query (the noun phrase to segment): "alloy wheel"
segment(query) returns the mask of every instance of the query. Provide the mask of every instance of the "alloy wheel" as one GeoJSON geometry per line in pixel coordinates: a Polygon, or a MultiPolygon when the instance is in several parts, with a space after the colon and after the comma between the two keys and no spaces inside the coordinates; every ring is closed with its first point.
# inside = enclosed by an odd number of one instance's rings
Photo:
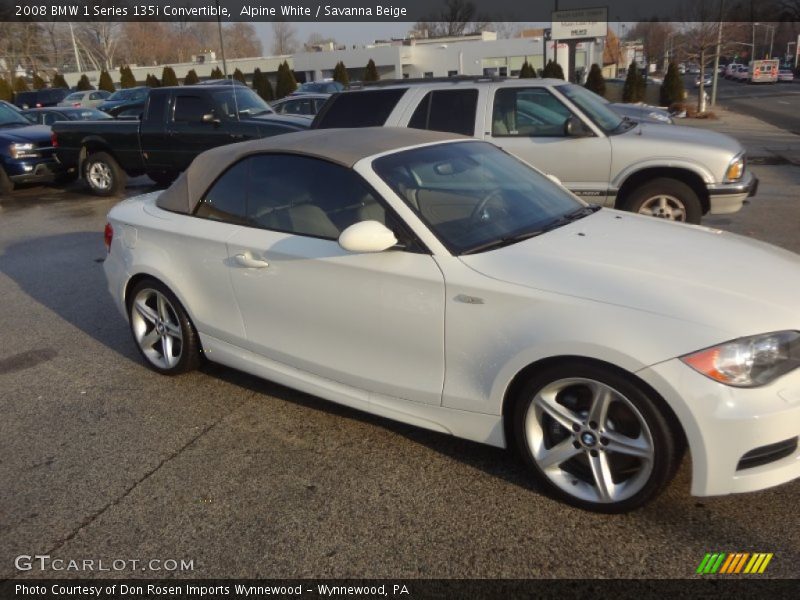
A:
{"type": "Polygon", "coordinates": [[[645,215],[670,220],[683,222],[686,221],[686,208],[681,200],[671,195],[662,194],[652,197],[644,201],[638,212],[645,215]]]}
{"type": "Polygon", "coordinates": [[[653,437],[645,419],[633,403],[621,393],[608,385],[592,379],[575,377],[553,381],[539,390],[528,407],[524,422],[525,437],[533,459],[543,475],[564,492],[586,502],[605,504],[621,502],[635,495],[644,488],[653,470],[654,460],[654,446],[653,437]]]}
{"type": "Polygon", "coordinates": [[[102,162],[92,162],[87,170],[87,177],[93,188],[101,190],[109,190],[112,184],[113,175],[109,166],[102,162]]]}
{"type": "Polygon", "coordinates": [[[131,327],[136,341],[145,357],[154,365],[162,369],[173,369],[180,361],[183,350],[183,337],[177,312],[167,297],[159,291],[149,288],[144,288],[134,297],[131,312],[131,327]]]}

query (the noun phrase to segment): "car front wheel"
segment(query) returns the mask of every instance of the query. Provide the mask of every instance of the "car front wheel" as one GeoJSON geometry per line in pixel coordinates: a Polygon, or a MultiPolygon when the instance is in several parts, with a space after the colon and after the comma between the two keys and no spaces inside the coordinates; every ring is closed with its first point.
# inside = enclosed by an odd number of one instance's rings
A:
{"type": "Polygon", "coordinates": [[[95,152],[87,157],[84,163],[83,170],[84,177],[93,193],[102,196],[107,196],[118,195],[124,190],[126,182],[126,175],[117,162],[112,156],[104,152],[95,152]]]}
{"type": "Polygon", "coordinates": [[[625,204],[626,210],[637,213],[664,219],[695,224],[699,224],[703,213],[701,203],[695,191],[689,186],[681,181],[669,178],[657,178],[633,191],[625,204]]]}
{"type": "Polygon", "coordinates": [[[149,366],[160,374],[172,375],[187,372],[196,368],[200,361],[200,345],[198,335],[181,303],[167,287],[155,280],[147,279],[136,284],[129,294],[128,308],[129,322],[133,337],[139,351],[149,366]]]}
{"type": "Polygon", "coordinates": [[[681,456],[680,444],[651,393],[611,368],[576,361],[545,369],[529,380],[523,388],[514,408],[512,427],[517,445],[537,480],[555,496],[579,508],[606,513],[621,513],[640,507],[656,496],[674,475],[681,456]]]}

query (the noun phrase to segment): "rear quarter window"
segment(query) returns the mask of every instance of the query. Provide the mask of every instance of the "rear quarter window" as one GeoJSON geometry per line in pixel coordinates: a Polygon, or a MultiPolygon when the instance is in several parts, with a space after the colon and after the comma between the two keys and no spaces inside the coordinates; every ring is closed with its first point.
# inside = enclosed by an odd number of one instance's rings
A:
{"type": "Polygon", "coordinates": [[[391,113],[407,90],[407,88],[400,89],[388,89],[341,93],[329,99],[314,121],[312,128],[349,128],[383,126],[391,113]]]}

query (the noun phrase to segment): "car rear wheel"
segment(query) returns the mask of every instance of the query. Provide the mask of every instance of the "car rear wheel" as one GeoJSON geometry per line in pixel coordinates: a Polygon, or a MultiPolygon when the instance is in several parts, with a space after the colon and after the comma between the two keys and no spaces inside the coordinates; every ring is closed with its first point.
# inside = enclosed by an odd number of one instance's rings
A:
{"type": "Polygon", "coordinates": [[[694,190],[686,184],[675,179],[667,178],[658,178],[632,191],[625,205],[626,210],[637,213],[664,219],[695,224],[699,224],[703,213],[700,201],[694,190]]]}
{"type": "Polygon", "coordinates": [[[681,446],[651,393],[611,368],[576,361],[544,369],[526,383],[515,403],[512,423],[516,444],[537,480],[555,496],[579,508],[606,513],[621,513],[640,507],[657,495],[674,475],[681,456],[681,446]]]}
{"type": "Polygon", "coordinates": [[[182,305],[171,291],[158,281],[147,279],[136,284],[129,294],[128,309],[130,328],[138,349],[150,367],[161,374],[172,375],[187,372],[196,369],[200,361],[200,345],[197,333],[182,305]]]}
{"type": "Polygon", "coordinates": [[[3,195],[9,194],[13,191],[14,187],[13,183],[2,168],[0,166],[0,196],[3,195]]]}
{"type": "Polygon", "coordinates": [[[117,162],[112,156],[104,152],[95,152],[87,157],[84,163],[83,169],[84,177],[93,193],[97,195],[104,196],[118,195],[124,190],[126,183],[126,175],[117,162]]]}

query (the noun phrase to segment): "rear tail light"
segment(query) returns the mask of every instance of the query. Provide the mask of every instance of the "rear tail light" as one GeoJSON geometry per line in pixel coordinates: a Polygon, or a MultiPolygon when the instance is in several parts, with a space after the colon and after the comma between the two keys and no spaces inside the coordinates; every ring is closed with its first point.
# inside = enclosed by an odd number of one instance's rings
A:
{"type": "Polygon", "coordinates": [[[51,146],[55,148],[56,147],[58,147],[58,137],[56,132],[51,132],[51,146]]]}
{"type": "Polygon", "coordinates": [[[73,103],[73,107],[79,107],[82,105],[79,103],[73,103]]]}
{"type": "Polygon", "coordinates": [[[111,224],[107,223],[105,227],[104,234],[104,242],[108,252],[110,252],[111,245],[113,238],[113,228],[111,224]]]}

